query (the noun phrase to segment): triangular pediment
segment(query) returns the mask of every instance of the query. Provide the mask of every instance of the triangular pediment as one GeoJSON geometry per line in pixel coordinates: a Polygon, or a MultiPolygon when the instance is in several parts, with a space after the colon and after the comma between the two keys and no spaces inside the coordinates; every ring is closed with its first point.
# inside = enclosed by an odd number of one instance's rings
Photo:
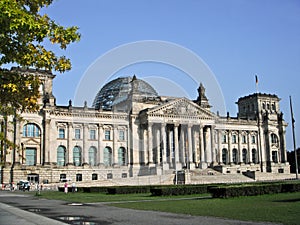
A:
{"type": "Polygon", "coordinates": [[[147,114],[151,116],[159,115],[184,117],[189,116],[211,119],[215,116],[215,115],[208,110],[203,108],[191,101],[185,98],[179,98],[166,103],[162,105],[160,105],[148,110],[147,114]]]}
{"type": "Polygon", "coordinates": [[[39,144],[39,141],[35,140],[37,139],[31,138],[23,142],[25,146],[26,145],[34,145],[39,144]]]}

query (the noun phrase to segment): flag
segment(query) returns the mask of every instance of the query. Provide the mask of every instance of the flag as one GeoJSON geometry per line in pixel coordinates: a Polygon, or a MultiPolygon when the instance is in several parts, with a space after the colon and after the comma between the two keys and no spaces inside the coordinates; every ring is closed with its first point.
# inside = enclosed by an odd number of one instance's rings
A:
{"type": "Polygon", "coordinates": [[[255,81],[257,85],[258,83],[258,78],[256,74],[255,76],[255,81]]]}

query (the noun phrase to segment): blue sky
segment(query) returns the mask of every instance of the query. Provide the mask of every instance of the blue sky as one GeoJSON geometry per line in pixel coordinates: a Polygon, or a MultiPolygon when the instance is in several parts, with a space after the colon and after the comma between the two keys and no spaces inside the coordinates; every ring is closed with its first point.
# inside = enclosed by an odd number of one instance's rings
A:
{"type": "MultiPolygon", "coordinates": [[[[238,111],[235,103],[238,98],[255,92],[255,73],[259,77],[259,92],[277,94],[281,99],[281,110],[283,111],[285,120],[290,123],[289,95],[292,95],[296,127],[297,142],[300,147],[300,86],[300,0],[228,0],[224,1],[218,0],[163,0],[130,0],[126,1],[120,0],[54,0],[53,4],[42,11],[62,25],[67,26],[75,25],[79,27],[82,38],[80,42],[73,44],[65,51],[49,46],[59,54],[63,54],[72,59],[73,69],[65,74],[58,74],[54,82],[54,94],[57,99],[57,104],[64,105],[68,104],[69,99],[73,99],[81,80],[94,62],[102,56],[113,49],[129,43],[147,40],[155,40],[173,43],[189,50],[203,60],[214,75],[222,91],[225,102],[226,110],[234,117],[238,111]]],[[[167,80],[177,82],[173,88],[159,90],[164,95],[185,95],[191,98],[196,98],[198,84],[181,81],[178,77],[187,75],[170,65],[146,62],[128,66],[120,69],[116,74],[103,74],[100,67],[97,76],[109,79],[115,76],[124,76],[136,74],[139,78],[156,77],[163,75],[167,80]],[[175,87],[181,84],[181,91],[175,87]]],[[[287,149],[293,149],[290,124],[287,130],[287,149]]],[[[214,90],[207,90],[208,99],[214,94],[214,90]]],[[[104,83],[99,83],[99,90],[104,83]]],[[[88,86],[85,92],[89,93],[88,86]]],[[[93,104],[89,99],[88,104],[93,104]]],[[[93,97],[96,93],[90,93],[93,97]]]]}

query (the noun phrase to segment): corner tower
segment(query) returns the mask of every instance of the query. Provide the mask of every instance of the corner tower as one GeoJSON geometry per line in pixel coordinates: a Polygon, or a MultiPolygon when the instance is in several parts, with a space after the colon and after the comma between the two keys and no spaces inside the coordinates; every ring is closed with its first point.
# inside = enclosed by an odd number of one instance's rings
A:
{"type": "Polygon", "coordinates": [[[280,99],[277,95],[271,94],[260,93],[257,93],[244,97],[238,99],[238,118],[242,120],[256,120],[259,137],[260,160],[262,171],[267,172],[271,172],[284,173],[289,171],[289,164],[287,163],[286,146],[286,141],[285,136],[287,124],[283,118],[283,114],[280,110],[280,104],[279,106],[280,99]]]}

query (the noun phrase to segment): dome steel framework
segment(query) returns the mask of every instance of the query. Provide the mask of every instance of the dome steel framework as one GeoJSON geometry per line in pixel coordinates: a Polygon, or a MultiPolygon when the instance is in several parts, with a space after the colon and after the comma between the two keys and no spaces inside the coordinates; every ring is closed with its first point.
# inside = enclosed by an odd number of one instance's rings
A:
{"type": "Polygon", "coordinates": [[[155,89],[148,83],[140,79],[138,79],[134,77],[121,77],[111,81],[104,85],[101,89],[97,94],[95,98],[92,106],[96,109],[100,109],[100,108],[108,110],[112,109],[112,106],[118,103],[127,99],[132,89],[132,81],[136,82],[137,92],[140,96],[149,97],[157,97],[158,95],[155,89]]]}

